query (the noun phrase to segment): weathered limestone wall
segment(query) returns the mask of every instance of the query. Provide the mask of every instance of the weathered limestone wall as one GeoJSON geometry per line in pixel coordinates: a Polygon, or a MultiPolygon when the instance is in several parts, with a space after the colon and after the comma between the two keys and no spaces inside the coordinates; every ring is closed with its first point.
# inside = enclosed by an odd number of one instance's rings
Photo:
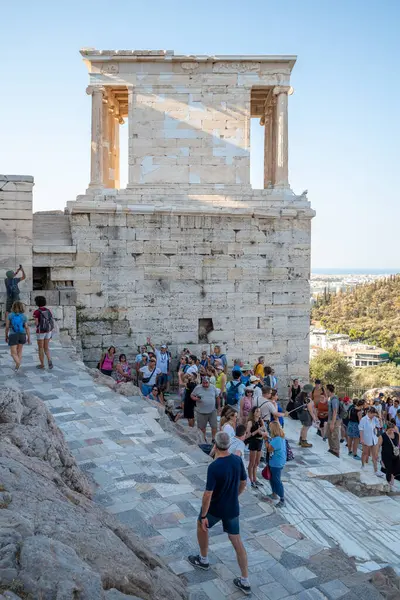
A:
{"type": "Polygon", "coordinates": [[[207,214],[186,214],[183,208],[165,212],[152,206],[152,212],[146,212],[146,207],[121,207],[110,202],[100,203],[70,203],[72,239],[77,249],[75,268],[52,268],[52,277],[56,279],[72,279],[77,292],[78,316],[78,333],[81,337],[85,361],[92,365],[97,363],[102,348],[112,345],[132,356],[138,346],[150,335],[155,343],[168,342],[174,354],[187,346],[197,353],[210,345],[199,340],[199,319],[212,319],[214,331],[208,335],[208,343],[220,342],[231,359],[237,356],[254,359],[260,354],[264,354],[283,379],[294,374],[306,376],[308,367],[310,217],[299,218],[298,210],[287,209],[287,217],[262,214],[219,213],[204,209],[207,214]]]}
{"type": "MultiPolygon", "coordinates": [[[[6,293],[3,281],[7,270],[16,270],[21,263],[26,273],[26,280],[19,284],[20,292],[20,297],[26,306],[27,314],[31,315],[36,307],[34,301],[35,296],[42,295],[46,297],[48,306],[52,310],[59,329],[69,334],[72,339],[76,339],[76,293],[73,289],[59,290],[55,289],[33,290],[33,268],[38,266],[49,267],[66,263],[65,256],[72,257],[73,253],[70,247],[62,246],[63,242],[58,230],[53,227],[46,227],[45,231],[52,243],[46,247],[35,245],[44,243],[40,232],[37,227],[34,238],[33,220],[38,222],[40,213],[33,215],[32,208],[32,192],[34,184],[33,176],[5,175],[0,175],[0,307],[3,318],[5,313],[6,293]]],[[[70,258],[68,264],[72,266],[75,261],[70,258]]]]}
{"type": "MultiPolygon", "coordinates": [[[[4,280],[6,270],[16,270],[21,263],[24,268],[27,279],[20,284],[21,300],[29,303],[29,293],[32,289],[32,247],[33,243],[32,222],[32,201],[33,177],[20,175],[0,175],[0,273],[4,280]]],[[[0,303],[5,305],[5,288],[2,281],[0,292],[0,303]]]]}
{"type": "Polygon", "coordinates": [[[132,183],[170,184],[248,184],[250,170],[249,141],[250,96],[247,89],[238,86],[238,75],[233,73],[222,73],[217,77],[212,73],[198,77],[198,87],[189,80],[189,73],[182,73],[167,80],[165,87],[157,87],[157,93],[145,92],[146,80],[133,93],[133,99],[132,148],[130,167],[132,183]]]}

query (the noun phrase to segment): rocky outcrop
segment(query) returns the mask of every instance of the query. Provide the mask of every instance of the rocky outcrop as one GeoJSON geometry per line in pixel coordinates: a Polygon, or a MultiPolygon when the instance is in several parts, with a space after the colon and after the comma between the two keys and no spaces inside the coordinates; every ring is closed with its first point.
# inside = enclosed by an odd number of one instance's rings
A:
{"type": "Polygon", "coordinates": [[[386,398],[396,398],[400,399],[400,386],[383,386],[376,388],[372,388],[368,390],[363,394],[362,398],[371,402],[374,398],[378,397],[379,393],[384,393],[386,398]]]}
{"type": "Polygon", "coordinates": [[[140,389],[131,382],[123,383],[117,383],[114,378],[103,374],[97,369],[88,369],[89,373],[98,384],[107,386],[112,390],[117,392],[125,396],[142,396],[140,389]]]}
{"type": "Polygon", "coordinates": [[[119,600],[139,598],[146,600],[179,600],[186,597],[186,592],[179,578],[172,574],[160,560],[147,551],[131,529],[125,526],[90,500],[91,489],[87,479],[79,469],[49,411],[39,399],[12,389],[0,391],[0,593],[8,600],[17,598],[51,600],[119,600]]]}

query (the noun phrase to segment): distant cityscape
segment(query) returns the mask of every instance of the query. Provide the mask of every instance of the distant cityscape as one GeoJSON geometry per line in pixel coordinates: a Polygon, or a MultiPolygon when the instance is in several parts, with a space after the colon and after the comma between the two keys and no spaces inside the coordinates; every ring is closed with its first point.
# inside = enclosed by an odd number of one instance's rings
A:
{"type": "Polygon", "coordinates": [[[333,292],[335,293],[352,289],[358,285],[372,282],[376,280],[384,278],[394,274],[400,273],[400,269],[372,269],[369,271],[361,269],[335,269],[331,268],[324,269],[314,268],[311,273],[311,302],[313,302],[317,297],[325,292],[333,292]]]}

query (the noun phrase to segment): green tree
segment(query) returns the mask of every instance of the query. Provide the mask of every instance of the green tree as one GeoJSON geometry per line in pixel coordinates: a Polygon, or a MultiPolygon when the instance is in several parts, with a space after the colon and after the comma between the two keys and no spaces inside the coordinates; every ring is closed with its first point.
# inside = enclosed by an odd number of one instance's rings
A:
{"type": "Polygon", "coordinates": [[[344,356],[337,351],[328,349],[319,351],[317,355],[310,361],[310,380],[318,379],[322,380],[325,384],[331,383],[336,386],[345,387],[351,386],[352,380],[353,367],[348,362],[344,356]]]}
{"type": "Polygon", "coordinates": [[[400,366],[398,366],[393,363],[388,363],[373,367],[368,367],[354,370],[353,379],[355,385],[364,388],[371,388],[387,386],[400,386],[400,366]]]}

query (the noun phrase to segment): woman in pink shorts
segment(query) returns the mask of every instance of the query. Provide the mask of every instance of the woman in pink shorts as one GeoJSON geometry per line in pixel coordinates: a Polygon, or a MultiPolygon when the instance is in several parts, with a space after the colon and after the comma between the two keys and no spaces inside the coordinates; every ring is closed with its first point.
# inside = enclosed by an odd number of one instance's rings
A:
{"type": "Polygon", "coordinates": [[[40,363],[37,368],[43,370],[45,367],[44,362],[44,358],[46,355],[48,362],[48,368],[52,370],[53,366],[50,354],[49,345],[54,328],[54,319],[50,310],[46,306],[46,298],[42,296],[37,296],[35,299],[35,303],[38,308],[34,311],[33,316],[35,319],[37,339],[39,359],[40,363]]]}

